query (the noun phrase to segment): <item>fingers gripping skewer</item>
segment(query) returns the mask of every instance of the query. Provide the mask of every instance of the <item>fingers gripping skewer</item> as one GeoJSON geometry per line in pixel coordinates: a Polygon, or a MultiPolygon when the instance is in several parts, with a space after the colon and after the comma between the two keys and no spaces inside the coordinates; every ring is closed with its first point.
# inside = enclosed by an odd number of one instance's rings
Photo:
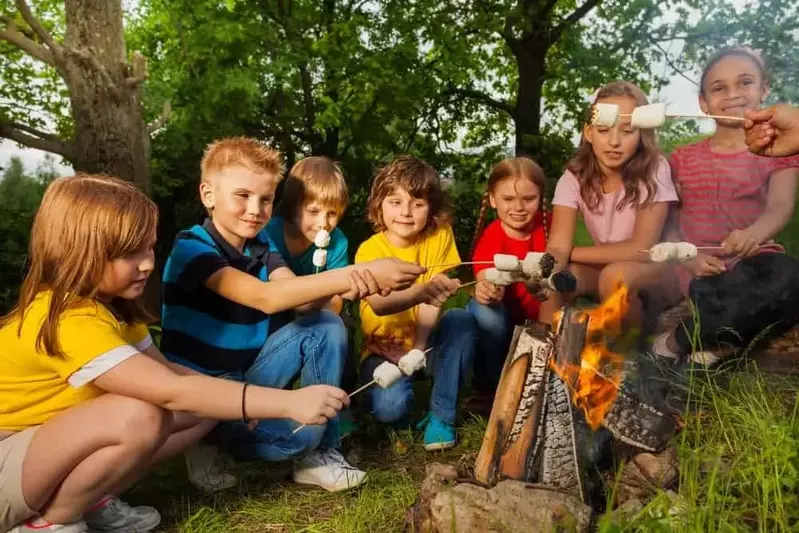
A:
{"type": "MultiPolygon", "coordinates": [[[[348,395],[350,399],[357,394],[376,384],[382,388],[387,388],[404,375],[410,375],[414,372],[424,367],[426,362],[425,355],[432,351],[433,347],[423,350],[413,349],[400,359],[399,366],[393,364],[387,361],[384,362],[376,368],[373,375],[374,379],[360,387],[348,395]],[[407,364],[402,363],[404,359],[407,364]]],[[[291,434],[295,434],[308,425],[303,424],[294,429],[291,434]]]]}

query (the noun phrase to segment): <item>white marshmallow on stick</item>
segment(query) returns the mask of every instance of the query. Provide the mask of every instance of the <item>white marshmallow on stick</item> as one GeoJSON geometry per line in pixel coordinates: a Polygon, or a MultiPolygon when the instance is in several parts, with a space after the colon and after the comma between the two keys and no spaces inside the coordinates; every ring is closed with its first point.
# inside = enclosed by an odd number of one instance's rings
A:
{"type": "Polygon", "coordinates": [[[631,116],[631,126],[637,128],[651,129],[659,127],[665,122],[666,116],[666,104],[661,102],[647,105],[640,106],[635,108],[631,116]]]}
{"type": "Polygon", "coordinates": [[[529,278],[541,278],[543,275],[541,264],[543,258],[546,252],[529,252],[525,257],[522,263],[522,269],[525,276],[529,278]]]}
{"type": "Polygon", "coordinates": [[[694,244],[686,242],[677,243],[677,251],[676,253],[678,261],[686,261],[697,257],[698,253],[698,249],[694,244]]]}
{"type": "Polygon", "coordinates": [[[698,249],[694,244],[686,242],[664,242],[655,245],[648,250],[650,258],[653,262],[681,261],[686,261],[695,258],[698,254],[698,249]]]}
{"type": "Polygon", "coordinates": [[[498,270],[495,268],[489,268],[485,270],[485,280],[498,286],[507,286],[515,282],[524,281],[526,278],[518,273],[498,270]]]}
{"type": "Polygon", "coordinates": [[[398,366],[401,371],[407,376],[410,376],[419,370],[423,369],[426,365],[426,355],[422,350],[416,349],[412,349],[399,359],[398,366]]]}
{"type": "Polygon", "coordinates": [[[384,361],[374,370],[373,377],[375,383],[380,387],[385,389],[392,385],[403,376],[403,372],[395,365],[387,361],[384,361]]]}
{"type": "Polygon", "coordinates": [[[318,268],[322,268],[326,265],[327,257],[327,250],[319,248],[320,249],[315,250],[313,256],[312,261],[314,266],[318,268]]]}
{"type": "Polygon", "coordinates": [[[494,254],[494,263],[496,268],[500,271],[510,272],[514,272],[520,270],[520,260],[516,256],[508,254],[494,254]]]}
{"type": "Polygon", "coordinates": [[[619,107],[617,104],[599,103],[593,104],[592,113],[591,124],[598,126],[613,127],[619,119],[619,107]]]}
{"type": "Polygon", "coordinates": [[[330,233],[323,229],[318,231],[314,239],[314,243],[317,248],[325,248],[329,245],[330,241],[330,233]]]}

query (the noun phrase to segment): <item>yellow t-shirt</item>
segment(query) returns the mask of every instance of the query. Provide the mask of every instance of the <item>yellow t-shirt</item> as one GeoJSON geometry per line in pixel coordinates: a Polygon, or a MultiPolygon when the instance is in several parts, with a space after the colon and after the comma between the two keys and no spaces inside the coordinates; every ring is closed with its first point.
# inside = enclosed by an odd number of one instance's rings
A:
{"type": "Polygon", "coordinates": [[[52,356],[36,348],[36,340],[49,308],[51,292],[43,291],[37,295],[25,314],[21,333],[18,337],[19,320],[13,320],[0,329],[0,430],[18,431],[44,423],[52,417],[80,403],[102,395],[104,391],[94,385],[93,380],[123,360],[147,348],[152,342],[147,327],[142,324],[126,324],[119,321],[107,307],[93,300],[89,300],[64,312],[59,320],[58,337],[64,357],[52,356]]]}
{"type": "MultiPolygon", "coordinates": [[[[355,256],[355,264],[382,258],[395,258],[410,262],[416,262],[423,266],[456,264],[461,262],[455,243],[453,231],[449,225],[438,229],[410,247],[398,248],[390,243],[383,232],[376,234],[361,244],[355,256]]],[[[381,353],[393,351],[398,348],[407,351],[411,349],[414,340],[418,305],[396,314],[385,316],[377,316],[364,298],[359,306],[363,335],[361,354],[362,359],[372,353],[381,353]]],[[[425,284],[436,275],[442,272],[446,268],[432,268],[417,279],[416,283],[425,284]]]]}

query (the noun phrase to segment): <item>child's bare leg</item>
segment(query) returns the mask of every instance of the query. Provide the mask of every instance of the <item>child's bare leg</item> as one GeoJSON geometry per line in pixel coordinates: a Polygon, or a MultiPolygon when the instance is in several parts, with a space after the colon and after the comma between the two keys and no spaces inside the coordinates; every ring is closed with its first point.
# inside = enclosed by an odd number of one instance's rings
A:
{"type": "Polygon", "coordinates": [[[675,303],[679,300],[679,292],[677,280],[673,265],[666,263],[617,262],[606,266],[602,270],[599,276],[598,288],[600,297],[604,300],[611,296],[618,287],[617,282],[621,281],[628,287],[629,309],[624,321],[630,326],[640,326],[643,321],[643,304],[641,298],[641,293],[647,293],[654,311],[665,309],[669,305],[675,303]]]}
{"type": "Polygon", "coordinates": [[[45,423],[37,431],[29,447],[23,466],[23,493],[30,507],[39,510],[44,519],[54,523],[70,522],[83,514],[88,508],[119,485],[121,481],[151,461],[156,452],[169,441],[172,422],[172,412],[138,400],[111,394],[106,395],[77,406],[45,423]]]}
{"type": "Polygon", "coordinates": [[[598,287],[598,283],[600,268],[590,265],[572,263],[568,265],[567,270],[571,271],[577,279],[577,287],[574,293],[565,295],[555,292],[551,294],[548,300],[542,302],[539,312],[539,321],[543,323],[552,325],[553,314],[560,309],[564,304],[564,302],[573,300],[575,297],[588,294],[596,294],[598,287]]]}

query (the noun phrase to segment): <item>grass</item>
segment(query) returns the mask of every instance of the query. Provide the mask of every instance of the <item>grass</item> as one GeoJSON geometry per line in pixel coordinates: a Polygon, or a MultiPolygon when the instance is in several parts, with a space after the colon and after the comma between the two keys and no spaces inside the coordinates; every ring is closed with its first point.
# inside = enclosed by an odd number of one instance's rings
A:
{"type": "MultiPolygon", "coordinates": [[[[762,375],[753,367],[694,376],[689,385],[690,406],[684,417],[685,428],[676,439],[680,468],[679,489],[675,492],[661,492],[640,511],[631,516],[605,515],[597,520],[597,529],[603,533],[628,532],[674,532],[739,531],[775,532],[799,530],[799,395],[799,378],[780,378],[762,375]]],[[[124,496],[130,503],[155,505],[164,515],[163,531],[201,533],[224,532],[392,532],[404,530],[406,512],[415,500],[428,463],[454,462],[464,454],[476,453],[481,444],[485,426],[483,419],[468,418],[459,425],[459,446],[447,452],[427,453],[422,449],[419,435],[387,433],[368,423],[356,437],[345,440],[345,451],[352,461],[370,473],[364,487],[345,493],[336,494],[291,484],[289,464],[250,463],[237,465],[234,472],[241,481],[236,489],[215,495],[203,495],[189,484],[181,458],[162,466],[124,496]]],[[[799,209],[778,240],[794,255],[799,255],[799,209]]],[[[461,292],[447,307],[463,307],[469,296],[461,292]]],[[[580,224],[577,244],[590,244],[590,237],[580,224]]],[[[423,404],[423,393],[416,404],[423,404]]]]}

